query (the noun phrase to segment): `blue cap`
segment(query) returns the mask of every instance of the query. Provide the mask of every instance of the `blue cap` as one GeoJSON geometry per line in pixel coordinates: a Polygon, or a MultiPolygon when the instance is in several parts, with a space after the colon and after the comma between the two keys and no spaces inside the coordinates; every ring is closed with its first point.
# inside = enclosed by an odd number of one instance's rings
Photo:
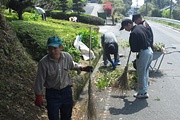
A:
{"type": "Polygon", "coordinates": [[[55,36],[51,36],[48,40],[47,42],[47,46],[58,47],[61,45],[62,45],[62,41],[59,37],[55,36]]]}

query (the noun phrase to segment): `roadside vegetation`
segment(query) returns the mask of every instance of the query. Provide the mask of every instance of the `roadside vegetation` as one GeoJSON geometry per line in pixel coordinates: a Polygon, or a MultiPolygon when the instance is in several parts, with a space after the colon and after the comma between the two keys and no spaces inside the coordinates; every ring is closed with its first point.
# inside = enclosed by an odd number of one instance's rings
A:
{"type": "MultiPolygon", "coordinates": [[[[158,20],[148,19],[149,20],[160,23],[166,25],[176,28],[180,30],[180,26],[179,25],[167,22],[158,20]]],[[[147,18],[146,17],[146,19],[147,19],[147,18]]]]}
{"type": "Polygon", "coordinates": [[[156,0],[150,0],[152,1],[148,1],[147,4],[147,14],[146,11],[146,3],[143,4],[143,6],[141,6],[137,12],[144,16],[157,17],[171,18],[172,19],[180,20],[180,5],[179,0],[177,0],[177,2],[176,3],[172,2],[172,5],[174,9],[171,10],[171,17],[170,14],[170,8],[168,9],[162,9],[164,8],[171,5],[171,1],[169,0],[162,0],[164,1],[156,0]]]}
{"type": "MultiPolygon", "coordinates": [[[[76,36],[81,34],[84,42],[88,47],[89,43],[89,34],[90,36],[89,28],[92,27],[92,49],[94,52],[96,57],[93,61],[93,66],[95,66],[98,60],[101,53],[101,49],[99,45],[99,37],[100,35],[98,26],[81,23],[70,22],[65,20],[61,20],[49,18],[47,18],[47,21],[42,21],[40,15],[33,13],[24,12],[22,15],[23,20],[19,20],[16,12],[11,14],[4,8],[2,13],[1,11],[0,21],[1,25],[0,30],[1,30],[0,49],[1,61],[0,68],[0,86],[1,90],[0,99],[0,115],[2,119],[24,119],[31,120],[42,119],[47,119],[47,115],[45,107],[43,107],[40,109],[34,105],[34,100],[35,98],[33,88],[33,83],[35,79],[36,75],[36,71],[38,62],[43,56],[47,54],[47,49],[46,45],[47,39],[51,36],[56,35],[60,37],[63,41],[64,51],[68,52],[72,55],[74,60],[82,65],[88,65],[88,61],[84,61],[80,55],[80,52],[73,47],[74,39],[75,41],[76,36]]],[[[84,86],[89,75],[89,73],[82,72],[80,76],[74,71],[69,71],[73,81],[73,96],[75,103],[84,86]]],[[[44,97],[44,106],[46,105],[44,97]]]]}
{"type": "MultiPolygon", "coordinates": [[[[112,87],[115,82],[122,74],[124,70],[121,66],[117,66],[115,70],[112,69],[112,65],[111,64],[106,68],[104,68],[103,63],[102,63],[99,68],[99,69],[96,74],[95,78],[97,79],[93,81],[95,82],[94,83],[98,88],[99,90],[103,90],[107,88],[108,87],[112,87]]],[[[133,67],[133,63],[129,63],[128,66],[129,66],[128,73],[128,74],[129,88],[134,89],[137,87],[137,76],[136,71],[133,67]]],[[[129,48],[129,42],[126,41],[128,40],[123,40],[118,43],[121,48],[126,49],[128,46],[129,48]]],[[[128,56],[122,55],[119,57],[126,57],[128,56]]]]}

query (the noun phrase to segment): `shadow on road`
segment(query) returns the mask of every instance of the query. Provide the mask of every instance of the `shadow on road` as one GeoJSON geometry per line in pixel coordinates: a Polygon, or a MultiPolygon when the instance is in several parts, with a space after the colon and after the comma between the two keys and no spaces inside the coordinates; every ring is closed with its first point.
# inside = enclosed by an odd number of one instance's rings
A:
{"type": "Polygon", "coordinates": [[[120,108],[111,107],[109,108],[110,114],[115,115],[123,114],[127,115],[128,114],[132,114],[140,111],[148,106],[147,100],[145,99],[136,99],[133,101],[127,101],[129,100],[124,97],[120,97],[123,99],[124,103],[125,103],[123,108],[122,109],[120,108]]]}
{"type": "Polygon", "coordinates": [[[154,78],[159,78],[165,75],[163,72],[164,71],[160,71],[154,72],[150,70],[150,72],[149,77],[154,78]]]}

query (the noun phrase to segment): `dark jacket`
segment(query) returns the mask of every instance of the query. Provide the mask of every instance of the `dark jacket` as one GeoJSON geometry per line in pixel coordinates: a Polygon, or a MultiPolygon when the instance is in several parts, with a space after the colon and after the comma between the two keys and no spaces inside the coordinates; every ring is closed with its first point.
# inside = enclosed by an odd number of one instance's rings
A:
{"type": "Polygon", "coordinates": [[[144,26],[140,24],[141,25],[135,25],[131,30],[129,41],[132,53],[133,52],[140,52],[141,49],[145,50],[146,49],[151,46],[149,40],[148,40],[149,38],[147,30],[144,26]]]}
{"type": "Polygon", "coordinates": [[[109,61],[111,60],[109,48],[108,50],[108,47],[111,43],[112,44],[115,46],[114,56],[115,62],[117,59],[118,49],[118,45],[117,40],[115,36],[112,32],[108,32],[104,33],[101,37],[101,42],[104,52],[104,53],[109,61]]]}
{"type": "Polygon", "coordinates": [[[153,37],[153,33],[151,28],[148,23],[144,20],[144,21],[141,22],[140,24],[141,24],[147,29],[147,33],[149,37],[149,39],[148,39],[151,45],[152,50],[153,48],[153,40],[154,42],[153,37]]]}

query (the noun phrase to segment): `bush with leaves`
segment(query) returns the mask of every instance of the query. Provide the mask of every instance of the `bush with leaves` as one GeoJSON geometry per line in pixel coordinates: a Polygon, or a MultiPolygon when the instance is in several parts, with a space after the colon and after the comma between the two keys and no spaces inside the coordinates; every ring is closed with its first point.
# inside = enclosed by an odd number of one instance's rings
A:
{"type": "Polygon", "coordinates": [[[165,44],[163,43],[155,43],[153,46],[153,51],[156,52],[163,52],[165,47],[165,44]]]}
{"type": "MultiPolygon", "coordinates": [[[[163,10],[162,13],[162,17],[169,18],[170,12],[170,9],[166,10],[163,10]]],[[[172,9],[171,13],[174,13],[173,12],[173,11],[172,9]]],[[[173,15],[171,14],[171,17],[173,17],[173,15]]]]}
{"type": "Polygon", "coordinates": [[[151,11],[151,16],[154,17],[162,17],[161,12],[158,8],[156,8],[151,11]]]}
{"type": "Polygon", "coordinates": [[[81,57],[81,52],[73,47],[72,47],[68,49],[68,53],[70,53],[72,57],[75,62],[79,62],[81,58],[80,55],[81,57]]]}
{"type": "MultiPolygon", "coordinates": [[[[86,29],[83,29],[80,33],[79,31],[79,35],[82,35],[81,41],[87,46],[89,47],[90,34],[90,30],[86,29]]],[[[96,36],[96,31],[95,33],[93,29],[91,32],[91,49],[93,49],[97,47],[98,47],[99,43],[98,39],[99,39],[97,35],[96,36]]]]}
{"type": "Polygon", "coordinates": [[[172,15],[173,13],[173,18],[177,20],[180,20],[180,10],[173,10],[172,15]]]}
{"type": "Polygon", "coordinates": [[[63,13],[62,11],[54,10],[52,11],[46,11],[48,17],[52,17],[54,19],[68,20],[69,22],[69,17],[75,16],[76,18],[77,16],[78,22],[89,24],[96,25],[104,25],[104,20],[102,18],[86,14],[80,14],[73,12],[67,12],[63,13]]]}

